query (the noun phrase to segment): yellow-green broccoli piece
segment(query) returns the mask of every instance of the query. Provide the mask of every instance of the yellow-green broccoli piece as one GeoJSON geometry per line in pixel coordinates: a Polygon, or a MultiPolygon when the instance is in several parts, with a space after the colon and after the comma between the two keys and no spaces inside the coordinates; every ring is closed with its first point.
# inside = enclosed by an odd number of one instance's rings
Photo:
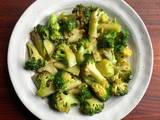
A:
{"type": "Polygon", "coordinates": [[[38,90],[37,93],[38,96],[42,97],[46,97],[54,93],[55,89],[54,91],[53,82],[54,76],[50,73],[46,71],[44,71],[40,73],[39,72],[35,80],[34,81],[35,84],[38,90]]]}
{"type": "Polygon", "coordinates": [[[46,61],[45,63],[45,61],[41,56],[38,51],[31,42],[27,42],[26,47],[27,45],[28,51],[28,57],[29,57],[27,61],[25,62],[25,66],[24,66],[26,70],[37,70],[42,67],[45,66],[46,61]]]}
{"type": "Polygon", "coordinates": [[[61,112],[67,112],[68,113],[72,106],[74,106],[78,104],[79,103],[75,96],[74,95],[65,93],[61,91],[59,91],[53,94],[52,103],[53,108],[61,112]]]}

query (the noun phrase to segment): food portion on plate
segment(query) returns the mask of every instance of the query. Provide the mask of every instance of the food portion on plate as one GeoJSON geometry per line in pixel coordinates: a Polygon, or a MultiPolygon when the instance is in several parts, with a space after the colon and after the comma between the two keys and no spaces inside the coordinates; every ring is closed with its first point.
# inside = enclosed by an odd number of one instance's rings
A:
{"type": "Polygon", "coordinates": [[[104,107],[104,103],[112,96],[122,96],[128,93],[128,82],[131,80],[132,72],[131,66],[129,60],[132,54],[132,50],[128,46],[129,32],[123,29],[116,19],[117,18],[111,19],[106,12],[102,9],[97,7],[89,6],[84,6],[79,3],[72,11],[72,13],[67,13],[63,12],[57,16],[55,13],[52,13],[45,25],[37,25],[30,34],[31,41],[27,42],[26,46],[28,50],[28,58],[25,63],[24,68],[27,70],[31,70],[35,72],[34,78],[31,76],[37,88],[37,95],[42,98],[47,97],[49,100],[50,106],[54,109],[61,112],[69,112],[72,106],[78,105],[81,113],[88,115],[93,115],[102,111],[104,107]]]}

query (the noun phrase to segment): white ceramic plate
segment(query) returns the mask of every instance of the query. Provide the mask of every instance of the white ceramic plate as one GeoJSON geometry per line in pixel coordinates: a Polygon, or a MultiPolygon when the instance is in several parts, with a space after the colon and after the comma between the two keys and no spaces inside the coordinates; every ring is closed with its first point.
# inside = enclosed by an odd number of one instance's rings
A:
{"type": "Polygon", "coordinates": [[[32,4],[23,14],[17,23],[15,27],[11,36],[8,52],[8,67],[11,80],[13,84],[15,90],[18,96],[26,107],[35,115],[40,119],[49,120],[94,120],[118,120],[126,116],[139,102],[143,96],[148,86],[151,76],[153,64],[153,54],[151,42],[148,32],[144,24],[141,19],[137,14],[128,4],[121,0],[92,0],[94,1],[88,0],[38,0],[32,4]],[[58,12],[67,10],[71,10],[75,5],[80,3],[87,5],[96,5],[102,8],[108,12],[110,16],[116,17],[123,27],[129,29],[131,36],[129,43],[133,51],[132,63],[133,69],[133,78],[129,84],[129,93],[123,97],[113,98],[106,102],[104,110],[100,113],[93,116],[87,116],[81,115],[78,111],[78,107],[73,108],[69,113],[60,113],[53,110],[49,108],[48,104],[46,99],[42,99],[36,96],[36,89],[31,79],[32,72],[24,71],[23,67],[25,60],[26,47],[26,43],[29,39],[29,33],[33,28],[35,26],[39,23],[46,21],[47,17],[53,12],[58,12]]]}

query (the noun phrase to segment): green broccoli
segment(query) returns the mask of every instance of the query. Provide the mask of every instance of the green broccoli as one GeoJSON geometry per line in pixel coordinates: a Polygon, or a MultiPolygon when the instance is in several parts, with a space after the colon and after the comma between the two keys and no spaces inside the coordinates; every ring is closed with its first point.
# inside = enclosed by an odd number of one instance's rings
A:
{"type": "Polygon", "coordinates": [[[116,36],[117,35],[116,32],[106,32],[108,33],[104,33],[99,36],[98,41],[97,47],[100,49],[101,48],[114,48],[114,44],[116,36]]]}
{"type": "Polygon", "coordinates": [[[43,25],[37,25],[36,27],[37,31],[41,38],[43,40],[47,39],[48,41],[49,37],[49,31],[47,26],[43,25]]]}
{"type": "Polygon", "coordinates": [[[96,10],[98,8],[90,6],[88,7],[89,6],[84,6],[81,4],[80,4],[78,5],[74,8],[72,12],[76,17],[77,21],[78,20],[80,28],[82,28],[86,30],[87,32],[88,28],[89,21],[91,14],[91,12],[96,10]]]}
{"type": "Polygon", "coordinates": [[[76,88],[77,91],[76,95],[77,93],[77,98],[79,99],[80,103],[82,103],[87,99],[88,99],[92,98],[92,94],[87,84],[86,83],[82,83],[82,84],[77,87],[79,88],[76,88]]]}
{"type": "Polygon", "coordinates": [[[44,71],[40,73],[39,72],[35,80],[34,81],[35,84],[38,90],[37,93],[37,95],[41,97],[45,97],[51,95],[53,92],[54,94],[53,80],[54,78],[52,74],[46,71],[44,71]]]}
{"type": "Polygon", "coordinates": [[[97,82],[103,85],[107,84],[106,83],[106,79],[104,77],[99,71],[96,67],[96,65],[92,55],[88,54],[85,55],[85,60],[82,66],[83,66],[82,71],[83,77],[90,76],[94,78],[95,80],[95,82],[97,82]]]}
{"type": "Polygon", "coordinates": [[[61,112],[67,112],[68,113],[72,106],[79,104],[78,103],[78,101],[74,95],[65,93],[61,91],[59,91],[53,94],[52,103],[53,108],[61,112]]]}
{"type": "Polygon", "coordinates": [[[60,31],[60,25],[59,25],[57,16],[54,14],[52,14],[49,19],[47,24],[49,31],[50,35],[50,39],[54,42],[58,42],[62,40],[63,39],[62,35],[60,31]]]}
{"type": "Polygon", "coordinates": [[[57,46],[57,50],[55,52],[55,56],[54,56],[56,60],[61,61],[62,61],[68,65],[70,67],[72,67],[76,65],[77,64],[75,55],[72,50],[73,49],[70,49],[69,45],[68,45],[64,43],[61,44],[57,46]]]}
{"type": "Polygon", "coordinates": [[[120,31],[122,32],[118,33],[116,38],[115,39],[114,50],[117,54],[118,51],[119,53],[123,52],[124,48],[126,48],[128,43],[129,33],[128,31],[120,31]]]}
{"type": "Polygon", "coordinates": [[[82,103],[80,105],[80,110],[83,114],[92,115],[99,113],[103,110],[104,106],[104,103],[99,101],[98,99],[94,98],[89,98],[91,99],[87,99],[82,103]]]}
{"type": "Polygon", "coordinates": [[[119,76],[122,80],[123,81],[128,83],[131,79],[132,75],[132,71],[131,66],[126,60],[121,60],[120,62],[119,60],[115,69],[115,72],[119,74],[119,76]]]}
{"type": "Polygon", "coordinates": [[[65,34],[65,37],[68,43],[73,43],[78,42],[81,38],[82,40],[83,34],[84,31],[80,29],[76,28],[74,29],[70,32],[71,33],[65,34]]]}
{"type": "Polygon", "coordinates": [[[26,70],[36,70],[44,66],[45,66],[45,61],[40,55],[37,50],[31,42],[27,42],[27,44],[26,44],[28,49],[29,59],[26,61],[25,66],[24,66],[26,70]]]}
{"type": "Polygon", "coordinates": [[[78,78],[71,76],[71,74],[67,72],[66,72],[63,70],[59,70],[57,74],[55,75],[54,80],[55,89],[58,90],[65,90],[63,91],[68,90],[69,90],[78,86],[82,83],[81,82],[78,78]]]}
{"type": "Polygon", "coordinates": [[[93,81],[95,80],[90,77],[84,77],[83,79],[86,83],[87,84],[88,84],[93,92],[100,101],[105,101],[109,99],[111,91],[111,86],[107,80],[106,79],[105,84],[101,85],[103,84],[101,84],[93,81]]]}
{"type": "Polygon", "coordinates": [[[112,77],[114,74],[114,67],[111,61],[107,60],[108,59],[104,59],[102,60],[96,64],[97,69],[100,71],[103,76],[109,78],[107,77],[112,77]]]}
{"type": "Polygon", "coordinates": [[[62,29],[61,28],[62,33],[66,33],[70,32],[77,27],[77,22],[75,16],[71,14],[65,15],[62,13],[59,18],[59,23],[62,29]]]}
{"type": "Polygon", "coordinates": [[[89,54],[90,53],[91,54],[93,52],[94,48],[94,46],[90,40],[86,38],[83,39],[78,42],[77,42],[76,46],[75,50],[76,48],[75,52],[76,58],[78,63],[81,64],[84,60],[85,59],[84,56],[85,54],[89,54]]]}
{"type": "Polygon", "coordinates": [[[132,55],[132,51],[128,46],[124,48],[119,52],[115,52],[116,59],[119,61],[122,61],[120,60],[131,56],[132,55]]]}
{"type": "Polygon", "coordinates": [[[128,83],[124,82],[120,79],[119,78],[115,80],[113,84],[112,82],[112,90],[111,91],[114,96],[122,96],[128,93],[128,83]]]}
{"type": "MultiPolygon", "coordinates": [[[[78,99],[80,102],[80,110],[83,114],[92,115],[96,114],[97,113],[101,112],[104,107],[104,104],[97,99],[93,97],[93,96],[87,84],[85,83],[84,83],[79,86],[77,87],[79,88],[75,88],[74,93],[76,89],[77,90],[76,95],[78,99]]],[[[73,91],[72,92],[73,94],[73,91]]]]}

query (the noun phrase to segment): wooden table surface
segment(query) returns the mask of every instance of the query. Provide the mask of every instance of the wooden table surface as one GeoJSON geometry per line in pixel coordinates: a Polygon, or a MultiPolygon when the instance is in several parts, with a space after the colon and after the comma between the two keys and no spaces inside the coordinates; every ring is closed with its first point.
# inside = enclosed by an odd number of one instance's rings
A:
{"type": "MultiPolygon", "coordinates": [[[[33,0],[0,0],[0,120],[36,120],[37,118],[33,115],[25,108],[16,95],[16,94],[11,84],[7,69],[7,52],[9,40],[12,30],[15,24],[19,18],[20,16],[27,7],[35,1],[33,0]]],[[[137,106],[130,114],[123,119],[126,120],[160,120],[160,0],[126,0],[138,13],[142,18],[148,29],[152,40],[154,51],[154,68],[152,78],[148,89],[145,95],[141,101],[137,106]]]]}

